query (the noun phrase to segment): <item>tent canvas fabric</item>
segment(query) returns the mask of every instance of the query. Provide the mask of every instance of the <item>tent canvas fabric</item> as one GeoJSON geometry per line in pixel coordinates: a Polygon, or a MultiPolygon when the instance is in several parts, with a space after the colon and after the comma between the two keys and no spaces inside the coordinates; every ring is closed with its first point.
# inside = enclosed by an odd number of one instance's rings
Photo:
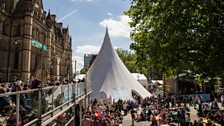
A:
{"type": "Polygon", "coordinates": [[[149,84],[145,75],[140,73],[131,73],[137,81],[141,84],[146,88],[150,87],[149,86],[149,84]]]}
{"type": "Polygon", "coordinates": [[[88,86],[90,83],[92,89],[91,98],[96,98],[98,99],[103,98],[101,99],[112,97],[112,89],[116,89],[125,88],[125,89],[131,91],[129,92],[133,92],[142,98],[151,97],[151,93],[148,92],[131,74],[123,63],[114,49],[110,41],[109,32],[108,34],[108,30],[106,27],[106,32],[105,34],[104,41],[98,55],[93,63],[87,73],[87,81],[86,79],[88,86]]]}

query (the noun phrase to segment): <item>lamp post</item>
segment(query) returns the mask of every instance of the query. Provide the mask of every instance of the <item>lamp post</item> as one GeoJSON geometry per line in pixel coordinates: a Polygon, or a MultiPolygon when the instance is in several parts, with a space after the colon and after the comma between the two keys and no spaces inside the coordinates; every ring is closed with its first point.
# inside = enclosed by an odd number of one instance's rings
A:
{"type": "Polygon", "coordinates": [[[22,48],[21,45],[22,47],[21,43],[20,43],[16,41],[14,43],[15,47],[16,45],[15,50],[16,51],[15,54],[16,58],[13,60],[17,60],[18,61],[17,64],[13,64],[16,65],[18,65],[13,68],[20,70],[20,78],[22,78],[22,68],[23,64],[22,66],[23,62],[22,64],[23,58],[23,53],[19,53],[21,52],[22,49],[20,48],[22,48]],[[20,54],[21,54],[21,56],[19,59],[20,54]],[[20,67],[19,64],[19,60],[20,62],[20,67]]]}
{"type": "Polygon", "coordinates": [[[8,51],[7,55],[8,53],[7,61],[7,82],[9,82],[10,72],[10,65],[11,51],[11,44],[12,38],[11,40],[12,34],[12,30],[13,16],[12,14],[13,12],[12,8],[10,11],[10,18],[9,16],[10,21],[9,36],[8,51]]]}
{"type": "Polygon", "coordinates": [[[87,101],[87,83],[88,85],[87,78],[87,72],[86,74],[86,78],[84,83],[85,83],[84,91],[85,93],[85,99],[84,97],[85,101],[85,113],[86,111],[87,103],[86,99],[87,101]]]}
{"type": "Polygon", "coordinates": [[[165,98],[166,92],[165,94],[166,90],[166,84],[165,75],[163,75],[163,95],[165,98]]]}
{"type": "Polygon", "coordinates": [[[42,54],[43,48],[43,44],[40,51],[41,55],[41,59],[40,63],[42,64],[40,64],[41,70],[41,77],[40,84],[39,97],[38,102],[39,100],[38,107],[39,112],[38,119],[38,125],[41,125],[42,123],[42,101],[43,95],[42,97],[43,93],[43,52],[42,54]]]}
{"type": "MultiPolygon", "coordinates": [[[[73,108],[74,116],[74,126],[76,125],[76,121],[75,123],[76,117],[76,79],[73,85],[73,100],[74,104],[73,108]]],[[[75,64],[74,68],[75,74],[76,76],[76,61],[75,59],[75,64]]]]}
{"type": "MultiPolygon", "coordinates": [[[[21,63],[20,64],[20,68],[17,69],[20,69],[20,78],[22,78],[22,67],[23,57],[23,53],[21,53],[20,61],[21,63]]],[[[21,49],[17,50],[15,50],[20,52],[22,49],[21,48],[21,45],[22,47],[21,43],[20,43],[16,41],[15,40],[14,44],[21,49]],[[19,51],[19,50],[20,50],[20,51],[19,51]]],[[[18,48],[17,47],[17,49],[18,49],[18,48]]]]}
{"type": "Polygon", "coordinates": [[[69,82],[70,77],[69,70],[70,65],[68,64],[68,60],[66,64],[67,64],[67,79],[69,82]]]}

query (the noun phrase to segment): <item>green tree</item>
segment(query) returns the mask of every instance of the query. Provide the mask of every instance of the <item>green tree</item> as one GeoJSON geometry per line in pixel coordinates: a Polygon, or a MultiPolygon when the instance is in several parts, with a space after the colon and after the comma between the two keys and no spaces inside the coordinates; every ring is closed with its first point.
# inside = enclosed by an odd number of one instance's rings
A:
{"type": "Polygon", "coordinates": [[[162,79],[162,75],[160,73],[156,72],[152,69],[155,69],[147,65],[142,64],[142,62],[137,62],[140,61],[137,56],[135,52],[133,52],[121,49],[122,48],[118,48],[117,50],[116,48],[116,51],[118,54],[120,58],[124,64],[131,73],[141,73],[147,76],[147,77],[149,76],[153,78],[154,79],[162,79]]]}
{"type": "Polygon", "coordinates": [[[212,1],[196,0],[166,0],[168,1],[160,0],[132,0],[131,8],[125,12],[132,20],[129,25],[134,29],[132,30],[131,37],[134,42],[130,45],[131,49],[135,50],[138,58],[143,66],[150,64],[157,71],[163,72],[167,74],[172,75],[185,70],[190,70],[201,75],[202,78],[221,76],[224,72],[224,60],[221,59],[224,55],[224,1],[218,1],[210,0],[212,1]]]}
{"type": "Polygon", "coordinates": [[[127,68],[131,73],[137,72],[138,70],[138,66],[136,65],[137,61],[137,58],[135,53],[131,53],[130,51],[124,50],[120,48],[117,48],[116,51],[122,61],[127,68]]]}
{"type": "Polygon", "coordinates": [[[85,67],[80,70],[80,74],[86,74],[90,67],[88,66],[83,66],[85,67]]]}

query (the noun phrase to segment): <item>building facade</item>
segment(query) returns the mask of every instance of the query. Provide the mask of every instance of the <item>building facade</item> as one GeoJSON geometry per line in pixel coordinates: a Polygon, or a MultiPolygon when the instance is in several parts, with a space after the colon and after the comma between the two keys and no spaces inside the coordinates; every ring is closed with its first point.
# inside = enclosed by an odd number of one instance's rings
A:
{"type": "Polygon", "coordinates": [[[72,74],[72,40],[69,31],[68,27],[64,28],[62,23],[56,21],[56,15],[53,15],[49,10],[48,12],[44,11],[42,0],[0,0],[0,66],[0,82],[8,81],[12,81],[16,79],[21,79],[24,81],[33,76],[45,80],[49,79],[60,80],[72,74]],[[45,50],[36,47],[32,42],[38,42],[38,43],[46,46],[45,50]]]}
{"type": "Polygon", "coordinates": [[[94,61],[97,56],[97,54],[85,54],[84,57],[84,66],[89,66],[90,67],[94,61]]]}

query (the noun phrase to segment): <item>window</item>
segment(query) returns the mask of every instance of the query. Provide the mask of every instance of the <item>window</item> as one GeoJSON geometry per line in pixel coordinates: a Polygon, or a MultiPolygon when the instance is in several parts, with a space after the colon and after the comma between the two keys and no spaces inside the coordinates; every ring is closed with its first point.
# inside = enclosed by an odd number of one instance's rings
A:
{"type": "Polygon", "coordinates": [[[0,0],[0,6],[1,4],[0,9],[1,7],[4,11],[5,7],[5,0],[0,0]]]}
{"type": "Polygon", "coordinates": [[[35,29],[33,26],[32,31],[32,37],[35,38],[36,38],[35,29]]]}
{"type": "Polygon", "coordinates": [[[21,25],[19,23],[16,27],[15,36],[17,37],[21,35],[21,25]]]}
{"type": "Polygon", "coordinates": [[[6,19],[3,23],[3,29],[2,30],[4,35],[7,35],[8,34],[7,29],[8,31],[7,27],[8,25],[6,19]]]}
{"type": "Polygon", "coordinates": [[[19,66],[19,47],[16,47],[15,51],[14,60],[14,69],[18,70],[19,66]]]}
{"type": "Polygon", "coordinates": [[[36,29],[36,40],[39,40],[39,31],[40,30],[36,29]]]}

